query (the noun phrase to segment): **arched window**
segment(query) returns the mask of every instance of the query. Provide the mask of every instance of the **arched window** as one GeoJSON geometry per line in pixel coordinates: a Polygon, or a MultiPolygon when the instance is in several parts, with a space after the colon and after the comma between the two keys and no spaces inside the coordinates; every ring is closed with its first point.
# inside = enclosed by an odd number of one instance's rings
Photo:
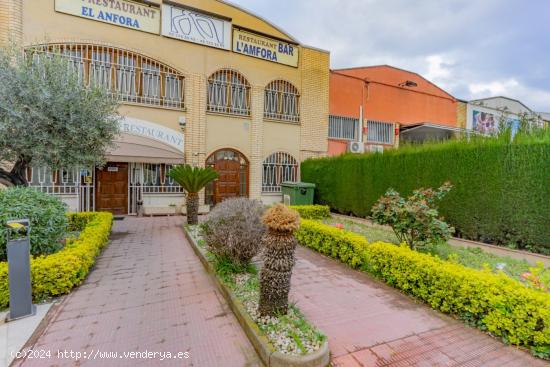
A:
{"type": "Polygon", "coordinates": [[[67,57],[70,65],[76,72],[79,78],[88,86],[99,86],[107,89],[114,94],[123,102],[128,102],[180,109],[184,109],[184,78],[183,74],[162,63],[137,53],[114,47],[100,45],[67,43],[62,45],[57,43],[30,47],[28,51],[33,53],[34,59],[46,55],[56,53],[67,57]]]}
{"type": "Polygon", "coordinates": [[[276,193],[281,191],[281,182],[296,182],[298,179],[299,166],[298,162],[294,157],[287,153],[281,152],[277,152],[272,154],[264,160],[263,164],[262,185],[262,192],[271,193],[275,192],[276,193]]]}
{"type": "Polygon", "coordinates": [[[208,82],[207,111],[212,112],[246,116],[250,116],[250,85],[243,75],[233,70],[227,69],[223,69],[216,72],[209,77],[208,82]]]}
{"type": "Polygon", "coordinates": [[[293,122],[299,122],[299,94],[297,88],[289,82],[282,80],[275,80],[267,85],[265,90],[264,113],[264,118],[282,121],[293,122]]]}

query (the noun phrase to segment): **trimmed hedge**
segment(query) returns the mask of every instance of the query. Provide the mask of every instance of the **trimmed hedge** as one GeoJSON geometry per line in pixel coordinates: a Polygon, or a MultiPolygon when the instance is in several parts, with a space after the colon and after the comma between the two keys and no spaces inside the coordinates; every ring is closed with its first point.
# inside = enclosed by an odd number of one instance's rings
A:
{"type": "Polygon", "coordinates": [[[290,206],[290,208],[296,210],[299,214],[302,219],[322,219],[330,217],[330,207],[325,205],[298,205],[294,206],[290,206]]]}
{"type": "Polygon", "coordinates": [[[475,140],[470,143],[459,141],[402,148],[380,154],[355,155],[351,154],[336,157],[308,160],[302,163],[301,170],[302,180],[316,184],[316,202],[330,206],[333,210],[362,217],[369,217],[373,204],[391,187],[404,196],[408,196],[415,189],[439,186],[446,181],[450,181],[454,187],[439,206],[441,214],[449,224],[456,228],[459,237],[503,245],[513,244],[518,248],[550,255],[550,183],[550,138],[518,141],[511,144],[495,139],[475,140]]]}
{"type": "Polygon", "coordinates": [[[550,294],[528,288],[503,274],[497,275],[489,272],[470,269],[458,264],[454,264],[426,254],[419,253],[403,246],[379,242],[369,244],[364,237],[311,220],[302,220],[301,227],[295,235],[300,244],[337,259],[356,269],[368,272],[381,279],[388,284],[422,300],[433,308],[446,313],[457,315],[471,323],[500,337],[513,344],[532,348],[536,351],[547,352],[550,347],[550,294]]]}
{"type": "MultiPolygon", "coordinates": [[[[108,243],[113,217],[111,213],[74,213],[68,214],[69,223],[76,229],[82,230],[78,238],[68,242],[65,248],[56,253],[31,259],[31,279],[33,295],[33,300],[37,302],[52,297],[68,293],[74,287],[78,285],[83,281],[101,250],[108,243]]],[[[8,262],[0,262],[0,309],[9,306],[8,269],[8,262]]]]}

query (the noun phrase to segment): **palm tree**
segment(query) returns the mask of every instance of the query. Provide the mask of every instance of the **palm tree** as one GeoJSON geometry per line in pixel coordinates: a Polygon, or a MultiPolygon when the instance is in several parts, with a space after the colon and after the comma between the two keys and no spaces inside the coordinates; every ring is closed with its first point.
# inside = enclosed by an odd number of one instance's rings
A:
{"type": "Polygon", "coordinates": [[[198,224],[198,218],[199,198],[198,193],[209,183],[218,178],[218,174],[214,169],[207,167],[208,168],[193,167],[189,165],[180,165],[172,168],[168,174],[168,176],[175,180],[179,184],[180,184],[187,193],[186,205],[187,211],[187,223],[191,225],[198,224]]]}
{"type": "Polygon", "coordinates": [[[292,269],[295,262],[294,253],[297,243],[293,233],[300,227],[300,219],[297,212],[281,204],[276,204],[267,211],[261,219],[268,229],[268,232],[262,237],[262,244],[264,247],[264,263],[260,275],[260,294],[258,312],[263,316],[273,316],[279,314],[286,314],[288,309],[288,296],[290,289],[290,284],[292,269]]]}

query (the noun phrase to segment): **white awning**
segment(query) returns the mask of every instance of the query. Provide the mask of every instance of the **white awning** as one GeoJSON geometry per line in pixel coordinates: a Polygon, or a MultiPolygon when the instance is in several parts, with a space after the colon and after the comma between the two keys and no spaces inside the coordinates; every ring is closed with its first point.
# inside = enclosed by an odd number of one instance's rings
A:
{"type": "Polygon", "coordinates": [[[108,161],[117,162],[150,163],[184,164],[184,156],[183,152],[169,145],[163,143],[157,140],[146,138],[141,136],[122,133],[117,139],[115,148],[108,152],[106,157],[108,161]]]}

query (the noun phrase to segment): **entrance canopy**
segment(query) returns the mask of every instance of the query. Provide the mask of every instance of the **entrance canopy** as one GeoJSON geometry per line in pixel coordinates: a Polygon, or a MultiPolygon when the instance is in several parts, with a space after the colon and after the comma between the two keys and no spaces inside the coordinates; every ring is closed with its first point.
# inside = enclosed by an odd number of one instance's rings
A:
{"type": "Polygon", "coordinates": [[[435,140],[439,141],[442,140],[446,140],[452,137],[457,133],[466,132],[466,130],[461,128],[453,127],[442,125],[427,123],[420,123],[422,124],[407,125],[401,126],[400,139],[404,141],[417,142],[421,142],[435,140]]]}
{"type": "Polygon", "coordinates": [[[184,139],[182,132],[171,129],[152,122],[129,117],[126,117],[120,121],[120,134],[115,143],[115,148],[108,152],[106,157],[108,161],[119,162],[180,164],[184,163],[183,143],[184,139]]]}

